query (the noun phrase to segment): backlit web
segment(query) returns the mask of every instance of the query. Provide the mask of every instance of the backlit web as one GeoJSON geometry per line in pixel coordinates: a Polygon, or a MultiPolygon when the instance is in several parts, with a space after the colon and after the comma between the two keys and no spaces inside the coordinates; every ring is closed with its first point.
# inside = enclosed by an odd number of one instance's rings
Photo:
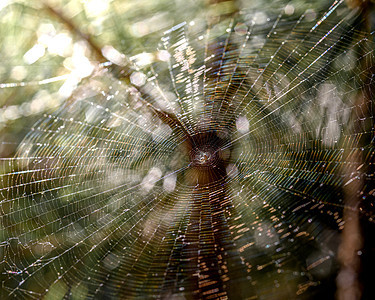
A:
{"type": "Polygon", "coordinates": [[[312,299],[348,295],[370,297],[373,257],[373,188],[374,124],[373,115],[374,71],[373,12],[370,5],[341,1],[315,6],[290,2],[276,4],[211,1],[204,3],[175,3],[183,19],[166,20],[168,6],[161,1],[159,12],[146,20],[142,12],[130,22],[118,15],[126,10],[122,1],[107,1],[106,13],[122,25],[133,26],[134,46],[125,48],[126,35],[115,24],[107,34],[97,23],[103,16],[91,11],[87,0],[84,8],[93,26],[88,32],[97,30],[101,54],[95,55],[95,44],[88,36],[78,35],[88,26],[68,27],[76,22],[72,1],[61,4],[61,10],[9,1],[0,12],[5,23],[18,16],[39,18],[38,41],[30,42],[29,51],[6,62],[14,67],[10,74],[2,70],[0,123],[2,127],[0,179],[0,262],[1,298],[102,299],[312,299]],[[46,19],[36,14],[40,8],[46,19]],[[10,102],[21,97],[23,102],[10,102]]]}

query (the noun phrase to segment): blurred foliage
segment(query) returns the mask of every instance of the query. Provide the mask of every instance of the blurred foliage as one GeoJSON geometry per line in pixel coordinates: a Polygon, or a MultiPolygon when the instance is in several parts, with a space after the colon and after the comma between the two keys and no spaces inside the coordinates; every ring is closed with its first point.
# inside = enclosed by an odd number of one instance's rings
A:
{"type": "MultiPolygon", "coordinates": [[[[173,45],[160,42],[165,35],[178,42],[180,36],[177,28],[169,35],[168,30],[184,22],[194,25],[196,29],[189,33],[193,36],[206,30],[206,21],[211,25],[211,53],[221,55],[228,27],[233,18],[244,22],[234,29],[242,39],[248,27],[257,18],[260,24],[255,31],[258,36],[271,41],[261,54],[252,74],[246,66],[235,69],[239,82],[250,73],[251,80],[270,63],[270,57],[288,36],[290,28],[302,15],[306,15],[305,29],[312,28],[332,4],[322,0],[311,2],[296,0],[292,1],[240,0],[236,1],[192,0],[128,0],[93,0],[17,1],[8,0],[0,4],[0,58],[0,158],[12,158],[18,150],[23,158],[31,154],[30,162],[0,160],[0,173],[4,174],[0,187],[17,200],[3,205],[5,230],[1,230],[0,238],[7,242],[14,261],[18,261],[20,266],[33,266],[35,256],[51,252],[62,257],[48,266],[48,253],[44,258],[46,265],[42,288],[52,285],[45,298],[63,298],[69,288],[62,281],[52,284],[58,269],[86,252],[82,264],[88,271],[97,268],[96,256],[104,257],[102,252],[111,242],[123,239],[119,232],[132,231],[135,225],[141,232],[144,227],[153,229],[155,219],[166,225],[171,217],[191,208],[177,200],[190,197],[191,192],[183,187],[175,198],[154,191],[131,194],[125,192],[101,194],[102,188],[115,189],[119,183],[129,185],[151,176],[161,179],[161,173],[181,168],[188,163],[171,145],[178,144],[179,132],[172,133],[150,114],[148,107],[139,107],[137,87],[145,83],[144,73],[149,78],[157,73],[160,86],[171,94],[170,70],[165,63],[165,48],[173,52],[173,45]],[[118,209],[133,206],[142,222],[139,227],[135,221],[116,227],[120,222],[111,225],[105,218],[106,214],[117,217],[118,209]],[[153,134],[145,135],[142,130],[117,123],[108,111],[117,113],[134,123],[145,123],[153,134]],[[279,17],[280,11],[286,16],[277,37],[267,36],[279,17]],[[33,154],[49,154],[55,151],[63,160],[33,159],[33,154]],[[28,249],[12,242],[12,236],[22,236],[21,242],[37,241],[28,249]],[[46,133],[44,138],[38,139],[32,134],[27,135],[34,128],[42,128],[46,133]],[[95,249],[96,244],[106,239],[106,231],[110,232],[109,244],[95,249]],[[32,174],[18,175],[17,171],[29,170],[30,166],[39,171],[32,174]],[[155,211],[149,210],[150,202],[158,197],[160,201],[155,211]],[[64,170],[59,174],[45,174],[49,167],[64,170]],[[67,247],[78,244],[69,256],[62,256],[67,247]],[[49,143],[46,151],[40,143],[30,147],[33,141],[49,143]],[[157,161],[169,161],[157,169],[152,166],[157,161]],[[94,146],[90,153],[77,150],[94,146]],[[91,238],[80,245],[80,236],[91,238]],[[158,135],[167,136],[159,145],[158,135]],[[106,101],[116,95],[116,102],[106,101]],[[81,102],[82,97],[92,102],[81,102]],[[70,151],[75,146],[78,153],[70,151]],[[83,138],[78,135],[82,128],[83,138]],[[48,129],[58,134],[49,134],[48,129]],[[56,250],[54,245],[63,245],[56,250]]],[[[270,85],[279,83],[277,63],[283,63],[285,86],[298,88],[288,94],[294,101],[283,99],[273,105],[264,103],[271,92],[276,97],[276,89],[264,89],[263,83],[241,92],[251,94],[257,101],[247,101],[245,115],[251,122],[227,118],[232,127],[246,128],[233,137],[239,139],[248,126],[252,126],[261,119],[258,130],[243,141],[233,158],[240,161],[244,149],[253,151],[237,169],[249,190],[244,192],[239,184],[232,189],[244,200],[241,204],[248,224],[258,222],[259,216],[267,220],[258,227],[265,232],[276,217],[291,219],[300,243],[296,256],[286,252],[273,253],[260,238],[254,240],[274,262],[284,260],[291,265],[309,253],[311,239],[300,232],[318,232],[324,226],[342,229],[343,193],[339,180],[341,173],[349,172],[340,170],[343,145],[351,145],[344,134],[356,134],[367,141],[371,133],[371,118],[365,117],[358,130],[342,126],[349,118],[342,117],[345,107],[330,91],[337,87],[338,94],[347,96],[346,105],[353,104],[368,75],[360,71],[371,72],[371,61],[361,60],[362,55],[374,51],[366,46],[353,47],[347,52],[347,46],[352,45],[352,37],[360,39],[363,31],[372,27],[362,15],[347,25],[340,17],[355,11],[358,4],[351,1],[352,11],[345,7],[335,13],[335,20],[343,29],[325,41],[325,46],[334,49],[327,60],[321,59],[310,73],[302,74],[321,54],[319,47],[314,53],[312,46],[322,38],[321,31],[299,47],[301,54],[288,56],[305,35],[306,31],[296,32],[269,69],[274,72],[270,85]],[[336,213],[319,207],[325,214],[333,217],[307,219],[295,202],[302,195],[337,205],[336,213]],[[339,132],[335,142],[327,142],[327,124],[338,111],[339,132]],[[271,182],[271,186],[293,187],[293,176],[305,178],[295,185],[293,196],[286,197],[283,189],[269,192],[264,182],[271,182]],[[279,203],[285,211],[280,212],[262,205],[262,199],[267,199],[271,205],[279,203]],[[281,145],[268,154],[263,137],[281,145]],[[311,52],[298,71],[293,69],[300,56],[311,52]],[[303,134],[290,133],[291,125],[299,126],[303,134]],[[272,174],[259,172],[259,166],[268,165],[272,174]],[[323,85],[328,73],[334,84],[323,85]],[[280,113],[269,116],[280,105],[280,113]],[[285,154],[285,166],[278,153],[285,154]],[[334,162],[327,166],[321,162],[334,162]]],[[[301,283],[294,276],[293,267],[279,278],[302,293],[309,288],[314,289],[315,282],[301,283]]],[[[317,250],[324,254],[338,245],[338,235],[325,230],[322,236],[315,236],[318,244],[328,243],[327,248],[317,250]]],[[[268,281],[269,275],[259,262],[258,281],[268,283],[258,289],[265,294],[280,283],[268,281]]],[[[262,40],[248,44],[241,54],[243,62],[250,61],[262,40]]],[[[226,68],[233,70],[232,58],[239,54],[240,42],[240,37],[233,44],[226,68]]],[[[110,266],[120,254],[117,249],[104,258],[104,270],[112,270],[110,266]]],[[[130,235],[121,241],[129,247],[144,245],[130,235]]],[[[86,295],[88,286],[73,286],[70,295],[86,295]]],[[[145,89],[146,100],[157,107],[151,89],[145,89]]],[[[119,215],[121,220],[132,220],[133,212],[129,209],[119,215]]],[[[206,73],[210,81],[216,82],[215,66],[212,62],[212,70],[206,73]]],[[[197,43],[196,48],[202,62],[205,45],[197,43]]],[[[322,272],[326,269],[337,271],[339,267],[336,259],[332,266],[323,265],[322,272]]],[[[292,225],[280,222],[280,230],[292,231],[292,225]]],[[[172,230],[177,231],[186,221],[181,217],[172,230]]],[[[39,277],[34,276],[27,287],[37,286],[39,277]]],[[[347,163],[359,168],[361,160],[347,163]]],[[[158,255],[151,242],[149,252],[158,255]]],[[[333,277],[324,282],[331,288],[333,277]]],[[[79,277],[79,268],[72,275],[79,277]]],[[[290,249],[297,247],[290,241],[290,249]]],[[[119,271],[117,277],[126,274],[119,271]]],[[[209,197],[203,192],[201,198],[209,197]]]]}
{"type": "MultiPolygon", "coordinates": [[[[11,157],[19,143],[40,114],[54,110],[66,99],[82,77],[88,76],[82,68],[90,68],[90,64],[94,65],[98,58],[88,44],[61,19],[62,15],[80,30],[85,36],[89,36],[98,47],[111,46],[129,57],[145,52],[152,53],[158,48],[162,32],[184,21],[200,23],[208,17],[225,14],[227,5],[222,5],[222,1],[194,0],[126,1],[106,0],[102,1],[92,0],[19,1],[13,0],[4,0],[0,6],[0,33],[2,40],[0,47],[0,55],[2,62],[0,69],[0,129],[3,142],[0,146],[1,157],[11,157]],[[66,76],[55,82],[47,83],[42,81],[60,76],[66,76]],[[52,13],[47,7],[53,7],[61,16],[52,13]],[[62,83],[68,78],[68,83],[62,83]]],[[[309,3],[300,0],[292,1],[229,1],[224,3],[231,3],[229,13],[240,13],[250,9],[262,9],[268,14],[276,13],[280,7],[288,6],[296,17],[307,10],[314,14],[318,9],[323,10],[329,5],[324,1],[316,1],[309,3]]]]}

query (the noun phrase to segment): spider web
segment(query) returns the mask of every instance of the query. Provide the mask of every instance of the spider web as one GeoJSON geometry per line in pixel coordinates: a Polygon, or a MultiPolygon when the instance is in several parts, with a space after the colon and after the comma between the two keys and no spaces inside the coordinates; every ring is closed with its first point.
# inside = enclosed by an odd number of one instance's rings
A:
{"type": "MultiPolygon", "coordinates": [[[[238,15],[206,22],[198,19],[177,24],[159,35],[160,41],[148,63],[142,63],[146,53],[131,57],[133,65],[130,74],[121,73],[122,60],[98,64],[89,76],[82,76],[69,97],[57,103],[57,109],[40,117],[20,143],[15,157],[1,157],[1,225],[0,258],[3,298],[83,298],[142,298],[266,299],[313,298],[323,295],[331,297],[349,282],[347,276],[359,276],[366,294],[367,267],[363,266],[360,273],[358,261],[367,259],[373,254],[364,229],[373,227],[373,132],[374,53],[373,30],[366,31],[365,12],[359,8],[349,9],[344,1],[336,1],[320,11],[308,9],[299,14],[294,13],[290,4],[267,10],[261,7],[241,8],[238,15]]],[[[4,91],[34,84],[38,87],[66,78],[53,77],[40,81],[0,85],[4,91]]],[[[3,119],[11,113],[6,107],[2,111],[3,119]]]]}

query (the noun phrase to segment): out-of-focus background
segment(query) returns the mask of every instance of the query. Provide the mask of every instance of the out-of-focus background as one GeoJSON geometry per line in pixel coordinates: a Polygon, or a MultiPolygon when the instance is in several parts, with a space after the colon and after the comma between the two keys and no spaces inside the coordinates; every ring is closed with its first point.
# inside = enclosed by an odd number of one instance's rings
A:
{"type": "Polygon", "coordinates": [[[102,49],[115,49],[121,53],[147,64],[152,60],[151,56],[156,52],[163,32],[182,22],[201,22],[219,15],[230,17],[244,10],[263,7],[266,15],[258,14],[258,18],[276,17],[280,7],[285,7],[286,12],[296,17],[307,11],[311,18],[317,17],[315,13],[331,5],[325,1],[316,1],[309,3],[302,1],[222,1],[218,0],[134,1],[99,0],[45,1],[21,1],[5,0],[0,4],[1,24],[1,52],[2,64],[0,68],[1,88],[1,102],[0,121],[2,140],[0,151],[2,157],[11,157],[27,132],[40,114],[55,110],[71,93],[80,80],[89,75],[98,59],[97,54],[71,26],[73,25],[96,45],[102,49]],[[69,22],[63,22],[62,17],[69,22]]]}
{"type": "Polygon", "coordinates": [[[371,299],[374,257],[374,133],[374,46],[375,12],[372,1],[358,1],[178,0],[56,0],[42,1],[2,0],[0,4],[0,275],[2,281],[0,298],[84,299],[88,297],[186,299],[194,298],[293,299],[315,299],[321,297],[344,299],[371,299]],[[221,183],[205,191],[190,183],[188,177],[198,180],[181,148],[180,134],[211,126],[219,132],[218,137],[229,142],[225,181],[230,188],[221,183]],[[219,211],[213,204],[221,188],[226,190],[223,199],[232,203],[219,211]]]}

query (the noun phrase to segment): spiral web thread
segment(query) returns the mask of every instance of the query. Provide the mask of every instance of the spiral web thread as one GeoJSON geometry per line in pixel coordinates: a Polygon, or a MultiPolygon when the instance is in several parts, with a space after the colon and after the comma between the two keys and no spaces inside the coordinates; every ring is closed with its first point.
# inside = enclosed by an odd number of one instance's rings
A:
{"type": "MultiPolygon", "coordinates": [[[[0,216],[3,238],[0,244],[2,276],[2,292],[5,298],[133,298],[230,298],[267,299],[312,298],[332,291],[336,283],[340,287],[340,252],[345,250],[345,238],[339,238],[348,226],[344,217],[351,214],[367,224],[373,224],[371,169],[374,154],[373,137],[374,46],[373,33],[361,30],[360,23],[362,11],[348,9],[343,1],[336,1],[326,10],[313,17],[307,12],[298,17],[288,15],[283,8],[273,19],[256,10],[242,11],[242,15],[214,24],[182,23],[164,32],[158,50],[168,58],[141,67],[130,75],[131,83],[121,79],[110,64],[101,65],[75,89],[72,95],[55,113],[43,115],[19,146],[16,157],[2,159],[5,172],[1,176],[1,198],[0,216]],[[195,152],[203,167],[194,165],[195,152]]],[[[362,240],[358,246],[358,257],[363,244],[362,240]]]]}

